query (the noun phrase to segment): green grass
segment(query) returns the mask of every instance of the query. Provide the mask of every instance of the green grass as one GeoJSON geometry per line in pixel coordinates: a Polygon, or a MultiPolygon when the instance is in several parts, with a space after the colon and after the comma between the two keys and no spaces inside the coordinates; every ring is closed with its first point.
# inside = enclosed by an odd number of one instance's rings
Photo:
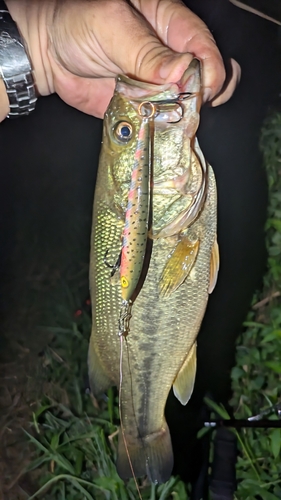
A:
{"type": "MultiPolygon", "coordinates": [[[[54,340],[45,351],[43,362],[45,369],[45,395],[33,416],[32,429],[27,434],[29,439],[37,449],[37,459],[29,465],[29,470],[41,469],[40,484],[38,490],[30,499],[41,498],[48,500],[80,500],[84,499],[99,500],[130,500],[138,498],[136,486],[132,479],[126,485],[118,476],[115,466],[118,423],[118,400],[113,390],[109,390],[107,400],[96,401],[86,389],[87,368],[86,364],[88,343],[91,321],[86,307],[75,314],[75,300],[69,295],[69,302],[60,307],[60,313],[56,316],[58,324],[48,328],[42,328],[42,333],[54,333],[54,340]],[[60,318],[64,318],[64,326],[60,323],[60,318]]],[[[184,483],[173,477],[167,484],[158,487],[152,486],[145,482],[138,482],[143,500],[164,500],[169,498],[187,500],[184,483]]]]}
{"type": "MultiPolygon", "coordinates": [[[[40,498],[56,500],[113,499],[123,500],[139,498],[134,480],[125,484],[117,475],[114,464],[116,453],[116,435],[118,420],[118,406],[116,394],[113,390],[109,391],[107,400],[96,402],[86,390],[87,370],[86,364],[88,340],[90,329],[90,317],[86,306],[81,308],[81,314],[75,316],[75,311],[81,304],[65,286],[58,295],[65,298],[62,305],[54,306],[51,326],[41,332],[54,334],[53,340],[45,352],[43,361],[45,381],[45,394],[33,416],[29,437],[37,450],[37,459],[30,465],[30,469],[41,469],[39,491],[29,499],[40,498]]],[[[261,141],[269,181],[270,199],[266,236],[268,251],[268,270],[264,278],[263,290],[255,296],[252,308],[245,322],[243,333],[237,342],[236,366],[232,370],[233,397],[231,403],[236,418],[245,418],[281,400],[281,309],[280,305],[281,273],[281,114],[276,114],[265,123],[261,141]]],[[[237,467],[238,489],[235,497],[239,500],[250,500],[256,499],[271,500],[281,498],[281,429],[246,429],[237,432],[239,451],[237,467]]],[[[157,487],[151,486],[144,482],[138,482],[143,500],[165,499],[184,500],[189,499],[189,487],[176,478],[172,478],[167,484],[157,487]]],[[[224,409],[213,405],[213,409],[223,416],[228,417],[224,409]]],[[[273,413],[269,418],[278,418],[273,413]]]]}

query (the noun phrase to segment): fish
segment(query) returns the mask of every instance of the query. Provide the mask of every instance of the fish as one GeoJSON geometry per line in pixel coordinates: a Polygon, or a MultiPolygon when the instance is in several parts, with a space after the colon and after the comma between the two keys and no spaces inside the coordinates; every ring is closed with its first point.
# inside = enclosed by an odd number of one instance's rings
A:
{"type": "Polygon", "coordinates": [[[209,296],[216,284],[219,267],[219,250],[217,240],[217,193],[214,172],[205,159],[196,136],[199,123],[202,99],[201,62],[194,57],[179,82],[160,85],[137,81],[125,75],[117,75],[114,93],[104,117],[102,144],[94,199],[90,265],[90,287],[92,306],[92,327],[88,356],[90,388],[95,396],[103,394],[112,386],[118,387],[121,430],[119,434],[116,467],[121,479],[146,476],[154,484],[165,483],[171,475],[173,467],[173,453],[170,433],[164,414],[166,401],[171,388],[182,405],[187,405],[193,391],[196,373],[196,341],[209,296]]]}

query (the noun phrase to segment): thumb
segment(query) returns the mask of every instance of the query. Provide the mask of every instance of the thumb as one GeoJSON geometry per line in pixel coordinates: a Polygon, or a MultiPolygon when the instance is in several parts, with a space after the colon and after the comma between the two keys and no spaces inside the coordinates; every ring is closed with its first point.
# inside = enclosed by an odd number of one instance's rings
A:
{"type": "Polygon", "coordinates": [[[149,51],[143,54],[143,56],[136,71],[135,75],[138,79],[154,83],[161,84],[167,82],[178,82],[189,65],[194,56],[190,53],[178,53],[162,45],[160,41],[155,44],[153,54],[149,51]]]}
{"type": "MultiPolygon", "coordinates": [[[[192,59],[192,55],[188,53],[180,53],[173,50],[163,44],[157,36],[153,28],[139,12],[130,4],[122,0],[109,0],[105,2],[96,2],[91,5],[95,7],[95,15],[97,22],[94,28],[94,34],[97,44],[91,44],[95,52],[97,45],[101,47],[107,60],[103,61],[112,72],[112,77],[119,71],[140,80],[160,84],[166,81],[175,82],[179,80],[192,59]],[[102,19],[106,19],[106,24],[97,21],[102,19]]],[[[88,15],[87,22],[89,29],[93,30],[93,26],[90,26],[92,17],[88,15]]],[[[95,58],[95,54],[93,54],[93,61],[95,58]]]]}

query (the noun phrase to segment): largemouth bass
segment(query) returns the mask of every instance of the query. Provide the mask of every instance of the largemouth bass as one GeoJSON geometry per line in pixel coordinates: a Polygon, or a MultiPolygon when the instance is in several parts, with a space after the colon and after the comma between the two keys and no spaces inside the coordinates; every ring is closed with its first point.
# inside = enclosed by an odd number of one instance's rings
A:
{"type": "Polygon", "coordinates": [[[200,62],[194,59],[179,82],[160,86],[135,81],[125,76],[118,76],[114,94],[104,118],[103,139],[94,201],[90,275],[93,320],[88,359],[91,389],[96,396],[115,384],[119,389],[121,430],[119,434],[117,468],[121,478],[148,476],[153,483],[162,483],[169,479],[173,465],[173,454],[169,430],[164,415],[166,401],[172,385],[176,396],[183,405],[187,404],[193,390],[196,371],[196,339],[205,311],[209,294],[215,286],[219,264],[219,255],[216,237],[217,217],[216,183],[212,169],[205,160],[195,136],[198,127],[201,102],[200,62]]]}

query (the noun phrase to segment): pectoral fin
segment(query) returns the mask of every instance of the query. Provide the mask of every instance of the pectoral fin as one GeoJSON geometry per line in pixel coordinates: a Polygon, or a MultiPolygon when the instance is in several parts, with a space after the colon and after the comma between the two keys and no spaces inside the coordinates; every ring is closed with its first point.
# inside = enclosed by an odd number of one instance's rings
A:
{"type": "Polygon", "coordinates": [[[210,268],[210,279],[209,289],[208,291],[210,295],[213,291],[216,285],[218,274],[220,262],[219,251],[219,247],[216,238],[212,249],[211,255],[210,268]]]}
{"type": "Polygon", "coordinates": [[[173,386],[173,390],[174,394],[183,406],[187,404],[192,394],[194,386],[196,373],[196,347],[197,345],[195,341],[192,347],[177,376],[174,382],[173,386]]]}
{"type": "Polygon", "coordinates": [[[187,237],[183,237],[179,242],[169,257],[161,276],[159,285],[160,289],[160,295],[163,297],[167,297],[179,287],[188,276],[195,262],[199,248],[199,239],[192,243],[187,237]]]}

